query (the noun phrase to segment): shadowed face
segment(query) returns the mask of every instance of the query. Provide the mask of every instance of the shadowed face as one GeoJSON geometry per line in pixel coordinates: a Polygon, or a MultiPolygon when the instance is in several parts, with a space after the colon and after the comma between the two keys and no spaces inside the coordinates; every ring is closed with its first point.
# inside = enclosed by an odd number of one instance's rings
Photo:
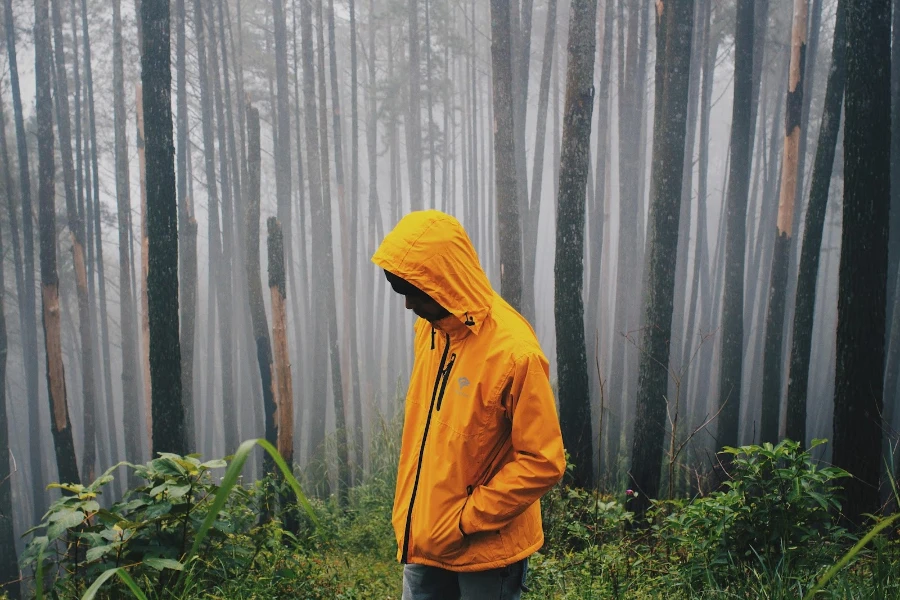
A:
{"type": "Polygon", "coordinates": [[[412,311],[421,318],[433,323],[450,315],[448,311],[424,292],[411,284],[407,281],[385,270],[385,276],[390,283],[394,291],[405,297],[405,308],[412,311]]]}

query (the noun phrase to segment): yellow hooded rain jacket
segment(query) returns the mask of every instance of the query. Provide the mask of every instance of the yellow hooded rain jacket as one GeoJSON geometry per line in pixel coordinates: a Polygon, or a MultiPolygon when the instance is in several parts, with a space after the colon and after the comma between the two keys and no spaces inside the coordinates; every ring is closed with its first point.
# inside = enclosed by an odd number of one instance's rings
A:
{"type": "Polygon", "coordinates": [[[386,237],[372,259],[375,264],[417,286],[452,314],[433,324],[419,318],[415,325],[415,359],[405,405],[405,420],[392,518],[401,562],[429,565],[456,571],[479,571],[505,566],[525,558],[543,546],[543,536],[539,498],[561,478],[565,467],[564,451],[553,394],[549,383],[549,365],[528,322],[493,290],[467,234],[456,219],[437,210],[409,213],[386,237]]]}

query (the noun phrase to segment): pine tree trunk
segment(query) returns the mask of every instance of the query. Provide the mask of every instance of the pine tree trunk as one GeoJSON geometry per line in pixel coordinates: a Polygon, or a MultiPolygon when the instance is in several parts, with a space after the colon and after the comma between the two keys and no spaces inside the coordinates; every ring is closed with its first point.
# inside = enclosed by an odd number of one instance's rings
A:
{"type": "MultiPolygon", "coordinates": [[[[302,65],[307,168],[311,217],[312,247],[311,261],[313,268],[311,275],[313,280],[319,282],[329,275],[325,270],[320,237],[323,218],[322,170],[317,119],[316,90],[312,25],[312,5],[308,2],[301,2],[300,7],[301,39],[302,48],[301,57],[302,65]]],[[[323,454],[325,423],[328,357],[322,350],[327,342],[327,331],[324,317],[314,318],[314,331],[313,347],[317,350],[313,355],[313,393],[309,408],[311,418],[308,443],[307,458],[320,460],[323,454]]],[[[325,314],[324,294],[319,293],[314,296],[314,309],[317,315],[325,314]]]]}
{"type": "MultiPolygon", "coordinates": [[[[248,140],[247,197],[246,218],[247,222],[246,237],[247,253],[245,267],[248,289],[249,306],[262,389],[265,430],[266,441],[278,446],[280,429],[275,419],[277,411],[277,403],[284,400],[277,394],[281,389],[277,386],[262,290],[262,282],[260,271],[260,137],[259,114],[257,108],[249,107],[246,111],[248,126],[248,140]]],[[[274,465],[267,462],[267,468],[274,465]]]]}
{"type": "Polygon", "coordinates": [[[557,215],[555,274],[555,314],[559,379],[560,421],[564,441],[574,464],[574,486],[590,489],[594,484],[591,417],[585,346],[582,291],[583,279],[583,255],[585,212],[585,193],[589,168],[591,127],[593,104],[593,78],[596,37],[596,0],[572,0],[568,46],[568,65],[557,215]]]}
{"type": "Polygon", "coordinates": [[[890,191],[890,130],[884,125],[890,120],[890,2],[886,0],[857,0],[848,7],[848,50],[844,142],[844,202],[838,301],[837,364],[835,379],[833,463],[855,475],[845,485],[843,513],[849,521],[861,525],[864,513],[875,513],[880,505],[878,488],[882,434],[885,317],[890,191]]]}
{"type": "Polygon", "coordinates": [[[283,239],[280,225],[275,217],[269,217],[268,222],[268,256],[269,284],[272,302],[274,351],[275,359],[275,384],[277,403],[276,415],[277,429],[277,447],[281,455],[289,465],[293,464],[293,396],[290,363],[287,347],[283,239]]]}
{"type": "Polygon", "coordinates": [[[722,322],[722,345],[719,384],[718,403],[721,408],[718,421],[717,446],[736,446],[738,441],[744,334],[743,328],[746,215],[750,175],[750,112],[752,97],[752,79],[754,5],[752,0],[738,0],[735,40],[735,70],[733,112],[731,132],[730,167],[727,195],[726,214],[725,272],[722,322]]]}
{"type": "Polygon", "coordinates": [[[5,30],[17,144],[19,172],[19,183],[22,203],[23,261],[23,294],[19,298],[20,317],[22,325],[22,339],[28,412],[29,429],[32,433],[29,437],[29,454],[35,514],[42,515],[47,506],[46,483],[43,471],[43,453],[39,431],[43,430],[39,420],[38,404],[40,400],[38,388],[38,355],[35,286],[33,215],[30,179],[29,156],[18,75],[15,27],[11,0],[5,0],[5,30]]]}
{"type": "Polygon", "coordinates": [[[55,42],[55,70],[57,121],[60,143],[60,155],[62,159],[65,197],[69,230],[71,234],[79,318],[80,355],[82,359],[83,431],[84,445],[81,466],[85,481],[94,481],[96,460],[95,405],[93,353],[84,249],[83,219],[78,214],[76,197],[70,117],[68,101],[69,95],[64,53],[61,13],[58,0],[51,0],[51,10],[55,42]]]}
{"type": "Polygon", "coordinates": [[[825,93],[825,99],[813,172],[801,253],[794,317],[786,419],[786,437],[805,444],[807,415],[807,397],[816,295],[816,289],[825,217],[839,129],[846,77],[846,0],[840,0],[838,5],[832,53],[832,61],[825,93]]]}
{"type": "MultiPolygon", "coordinates": [[[[889,238],[888,289],[888,318],[892,320],[894,307],[897,299],[894,293],[897,284],[898,272],[900,265],[900,124],[900,98],[900,0],[893,0],[891,56],[891,117],[892,121],[891,138],[891,204],[889,238]]],[[[889,396],[885,400],[892,400],[889,396]]]]}
{"type": "Polygon", "coordinates": [[[40,268],[48,387],[52,431],[56,453],[59,481],[67,483],[80,483],[66,396],[66,386],[62,356],[59,281],[57,273],[55,208],[55,184],[54,145],[51,86],[52,52],[48,0],[36,0],[34,36],[35,49],[36,113],[38,131],[40,268]]]}
{"type": "MultiPolygon", "coordinates": [[[[667,390],[670,374],[670,337],[674,304],[675,274],[684,165],[686,127],[694,11],[690,0],[665,3],[657,14],[657,48],[656,69],[657,91],[654,124],[653,156],[651,176],[651,199],[648,238],[648,253],[645,269],[648,276],[644,300],[645,326],[643,330],[635,426],[632,448],[631,476],[641,493],[636,500],[638,512],[644,512],[649,506],[649,499],[658,497],[663,443],[667,428],[666,417],[668,412],[671,438],[676,438],[680,409],[677,396],[667,411],[667,390]]],[[[673,472],[669,469],[669,498],[672,494],[673,472]]]]}
{"type": "Polygon", "coordinates": [[[287,254],[291,255],[292,242],[291,211],[291,148],[288,75],[287,50],[287,35],[284,0],[272,0],[273,32],[275,51],[276,94],[277,104],[277,131],[285,133],[276,137],[277,151],[275,158],[276,167],[275,172],[277,215],[279,222],[284,229],[285,247],[287,254]]]}
{"type": "Polygon", "coordinates": [[[516,310],[522,309],[522,248],[516,175],[516,162],[514,129],[513,65],[511,55],[510,7],[508,0],[491,0],[491,47],[493,82],[493,97],[496,132],[494,136],[495,175],[497,195],[497,211],[500,253],[501,295],[516,310]]]}
{"type": "Polygon", "coordinates": [[[188,150],[188,122],[186,60],[186,19],[185,0],[175,0],[176,57],[176,160],[179,231],[179,246],[181,349],[182,398],[185,416],[185,437],[189,451],[197,451],[196,430],[193,388],[194,372],[195,323],[197,300],[197,223],[194,217],[192,200],[188,194],[187,154],[188,150]]]}
{"type": "MultiPolygon", "coordinates": [[[[551,74],[552,70],[557,22],[557,0],[548,0],[546,25],[538,100],[535,140],[530,196],[527,211],[522,215],[523,229],[522,233],[523,239],[523,314],[533,323],[535,317],[534,310],[535,302],[535,277],[537,245],[538,219],[542,194],[547,124],[551,74]]],[[[611,10],[612,3],[607,1],[607,13],[611,10]]],[[[603,106],[602,89],[601,90],[601,111],[603,106]]],[[[524,171],[519,177],[527,177],[524,171]]],[[[606,80],[607,69],[603,73],[606,80]]]]}
{"type": "Polygon", "coordinates": [[[409,100],[408,116],[406,120],[407,160],[410,198],[410,206],[412,210],[419,210],[423,209],[421,130],[421,120],[420,97],[421,92],[420,73],[420,57],[418,21],[418,0],[408,0],[409,40],[409,60],[408,64],[409,100]]]}
{"type": "MultiPolygon", "coordinates": [[[[332,387],[337,451],[337,488],[335,492],[342,507],[347,505],[348,497],[349,472],[346,421],[337,325],[337,307],[335,295],[335,276],[333,255],[330,178],[327,126],[327,100],[325,76],[325,57],[323,0],[318,0],[316,7],[316,17],[318,24],[318,75],[320,102],[319,107],[319,119],[323,192],[320,211],[312,211],[313,246],[320,249],[321,277],[316,279],[325,285],[324,293],[318,295],[324,303],[318,313],[326,317],[332,387]],[[319,234],[317,241],[315,233],[319,234]]],[[[332,105],[338,100],[338,90],[332,89],[332,105]]],[[[342,172],[338,182],[340,196],[342,184],[342,172]]]]}
{"type": "MultiPolygon", "coordinates": [[[[152,439],[152,384],[150,374],[150,343],[148,287],[149,255],[149,239],[147,233],[147,206],[146,163],[142,87],[139,82],[136,86],[136,145],[138,153],[140,201],[141,211],[141,240],[140,309],[139,314],[141,330],[141,368],[142,368],[146,423],[148,439],[152,439]]],[[[151,456],[155,455],[151,442],[150,451],[151,456]]]]}
{"type": "MultiPolygon", "coordinates": [[[[7,416],[7,365],[8,345],[4,306],[3,302],[5,297],[4,266],[0,261],[0,515],[4,515],[0,520],[0,594],[7,594],[11,600],[17,600],[21,597],[19,579],[19,570],[13,525],[12,480],[11,475],[9,434],[12,429],[11,423],[7,416]]],[[[13,190],[5,132],[5,119],[3,113],[2,101],[0,101],[0,159],[2,159],[5,188],[10,199],[10,218],[14,218],[15,212],[12,204],[13,190]]],[[[16,248],[17,283],[21,282],[21,263],[18,248],[16,248]]],[[[0,232],[0,257],[3,253],[2,232],[0,232]]],[[[15,235],[18,235],[16,229],[12,228],[15,235]]],[[[18,291],[21,295],[21,284],[18,291]]]]}
{"type": "Polygon", "coordinates": [[[185,408],[182,402],[181,353],[179,336],[178,237],[176,184],[171,102],[170,31],[169,1],[165,0],[143,0],[140,18],[143,28],[142,77],[146,130],[146,172],[148,259],[149,360],[152,383],[152,446],[155,452],[171,452],[183,454],[189,452],[185,432],[185,408]]]}
{"type": "Polygon", "coordinates": [[[769,290],[768,315],[766,321],[762,406],[760,442],[777,442],[780,410],[782,359],[782,346],[789,256],[793,229],[794,211],[798,177],[802,180],[802,172],[798,172],[798,154],[800,141],[804,86],[808,0],[794,0],[794,7],[790,77],[785,110],[785,133],[781,186],[777,227],[769,290]]]}
{"type": "MultiPolygon", "coordinates": [[[[357,275],[359,252],[359,239],[363,233],[359,227],[359,209],[360,205],[359,186],[359,121],[357,35],[355,0],[348,0],[350,26],[351,112],[351,142],[350,219],[351,241],[349,251],[351,257],[348,294],[351,301],[353,326],[350,333],[350,345],[354,433],[354,462],[356,467],[353,480],[354,484],[361,484],[364,466],[364,430],[360,375],[360,354],[358,349],[360,328],[355,326],[357,315],[357,275]]],[[[432,207],[434,204],[434,149],[432,149],[432,207]]],[[[431,105],[431,88],[429,79],[429,104],[431,105]]],[[[429,106],[429,119],[431,122],[431,106],[429,106]]],[[[366,268],[369,273],[374,271],[370,268],[366,268]]]]}
{"type": "MultiPolygon", "coordinates": [[[[90,162],[91,166],[91,184],[92,194],[87,197],[89,228],[94,244],[99,300],[100,344],[102,352],[101,359],[103,369],[106,424],[111,460],[116,462],[122,458],[119,448],[118,432],[122,427],[115,418],[110,349],[105,271],[101,239],[99,169],[95,107],[93,92],[92,56],[88,23],[87,0],[81,0],[81,12],[84,70],[88,125],[87,137],[91,140],[90,162]]],[[[124,487],[121,481],[112,484],[121,491],[124,487]]]]}
{"type": "Polygon", "coordinates": [[[122,333],[122,356],[123,366],[122,377],[124,432],[126,459],[133,463],[143,462],[141,446],[141,406],[138,388],[138,361],[136,344],[137,336],[134,299],[132,295],[131,278],[132,263],[129,250],[130,244],[130,188],[128,166],[124,85],[124,73],[120,6],[121,0],[113,0],[113,53],[116,189],[118,214],[119,265],[120,322],[122,333]]]}

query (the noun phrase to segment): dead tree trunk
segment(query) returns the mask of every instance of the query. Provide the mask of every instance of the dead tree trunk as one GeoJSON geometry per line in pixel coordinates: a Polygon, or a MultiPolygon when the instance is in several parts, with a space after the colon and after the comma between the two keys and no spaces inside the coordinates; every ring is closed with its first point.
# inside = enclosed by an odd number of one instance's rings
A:
{"type": "Polygon", "coordinates": [[[62,159],[66,209],[73,252],[79,320],[80,353],[82,358],[83,429],[84,445],[82,459],[83,476],[86,481],[93,481],[96,461],[95,406],[93,351],[84,250],[84,238],[83,221],[77,210],[69,104],[68,82],[65,66],[61,12],[59,6],[60,0],[52,0],[51,7],[55,44],[55,69],[57,121],[60,143],[60,155],[62,159]]]}
{"type": "Polygon", "coordinates": [[[846,0],[841,0],[838,4],[832,53],[832,61],[826,86],[825,99],[813,172],[801,253],[794,317],[786,419],[786,437],[805,444],[807,413],[807,396],[816,294],[816,287],[826,211],[841,116],[841,110],[846,78],[846,0]]]}
{"type": "Polygon", "coordinates": [[[762,406],[760,437],[761,442],[775,442],[778,437],[781,389],[782,351],[788,266],[793,228],[794,210],[798,176],[802,181],[803,173],[798,171],[798,153],[800,143],[804,85],[808,0],[794,0],[794,7],[790,74],[785,113],[785,134],[779,209],[769,292],[768,315],[766,321],[762,406]]]}
{"type": "Polygon", "coordinates": [[[52,52],[48,0],[35,0],[35,14],[34,40],[35,46],[36,112],[38,131],[40,266],[48,388],[52,431],[56,453],[59,481],[67,483],[80,483],[66,396],[66,386],[62,356],[59,292],[59,281],[57,273],[55,208],[55,182],[54,145],[51,86],[52,52]]]}
{"type": "Polygon", "coordinates": [[[275,362],[275,381],[276,397],[277,447],[281,455],[289,465],[293,464],[293,397],[291,372],[287,341],[286,328],[285,284],[283,239],[280,225],[275,217],[269,217],[268,222],[268,256],[269,284],[271,295],[273,319],[273,331],[275,362]]]}
{"type": "Polygon", "coordinates": [[[248,129],[248,166],[246,218],[247,222],[246,234],[247,238],[246,245],[247,251],[245,269],[249,294],[249,305],[262,388],[264,421],[266,440],[274,445],[279,444],[279,425],[275,420],[277,409],[276,399],[283,401],[276,393],[277,388],[262,290],[262,282],[260,272],[260,136],[259,114],[257,108],[250,107],[246,110],[248,129]]]}

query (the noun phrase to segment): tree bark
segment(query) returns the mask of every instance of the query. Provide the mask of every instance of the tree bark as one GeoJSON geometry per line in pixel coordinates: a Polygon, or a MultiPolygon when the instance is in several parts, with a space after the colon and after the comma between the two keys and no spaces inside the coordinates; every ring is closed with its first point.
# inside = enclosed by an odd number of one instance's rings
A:
{"type": "Polygon", "coordinates": [[[30,429],[29,444],[30,469],[32,480],[32,492],[35,504],[34,511],[37,515],[43,514],[47,504],[43,466],[43,453],[39,431],[43,429],[40,424],[38,405],[40,400],[38,386],[38,354],[35,285],[33,214],[28,146],[24,121],[17,62],[15,26],[11,0],[5,0],[5,31],[16,134],[19,171],[19,186],[22,202],[23,260],[23,292],[19,300],[22,332],[23,357],[30,429]]]}
{"type": "Polygon", "coordinates": [[[113,53],[116,189],[118,217],[120,321],[122,336],[122,379],[124,432],[126,459],[133,463],[143,462],[141,446],[141,404],[139,400],[138,377],[137,334],[134,299],[132,295],[131,278],[132,265],[130,248],[130,188],[128,166],[124,85],[123,44],[121,27],[120,0],[113,0],[113,53]]]}
{"type": "Polygon", "coordinates": [[[498,228],[499,234],[501,295],[516,310],[522,309],[522,247],[519,212],[514,134],[513,66],[511,55],[510,9],[508,0],[491,0],[491,47],[493,82],[493,98],[495,122],[494,146],[498,228]]]}
{"type": "MultiPolygon", "coordinates": [[[[119,449],[118,431],[123,428],[115,418],[111,363],[105,271],[101,234],[100,204],[99,165],[97,148],[98,144],[93,86],[92,57],[88,20],[87,0],[81,0],[82,34],[85,84],[87,100],[87,113],[91,150],[90,155],[92,196],[86,198],[88,207],[87,214],[93,225],[88,230],[92,230],[95,250],[94,258],[96,262],[99,302],[100,339],[104,382],[104,396],[106,400],[105,408],[111,460],[118,461],[122,456],[119,449]]],[[[113,486],[123,490],[122,482],[113,482],[113,486]]]]}
{"type": "MultiPolygon", "coordinates": [[[[523,314],[534,323],[535,287],[535,277],[538,223],[543,183],[543,177],[550,84],[556,40],[557,16],[557,0],[548,0],[541,74],[539,86],[537,114],[530,200],[527,211],[522,215],[523,229],[522,233],[523,239],[523,314]],[[529,315],[529,304],[532,309],[529,315]]],[[[603,71],[604,81],[608,79],[609,65],[604,62],[607,68],[603,71]]],[[[601,111],[604,104],[601,87],[600,94],[601,111]]],[[[607,14],[611,10],[612,2],[607,2],[607,14]]],[[[524,171],[519,177],[527,177],[524,171]]]]}
{"type": "MultiPolygon", "coordinates": [[[[325,270],[320,237],[323,220],[322,173],[317,117],[315,69],[313,59],[312,7],[310,2],[301,2],[300,7],[304,109],[307,168],[311,217],[312,251],[311,261],[313,266],[312,278],[316,281],[322,281],[330,274],[325,270]]],[[[310,423],[307,458],[320,457],[324,444],[328,357],[322,350],[327,342],[327,331],[323,317],[315,318],[314,348],[318,349],[313,355],[313,393],[309,409],[311,418],[310,423]]],[[[323,301],[324,293],[314,295],[316,314],[323,314],[326,308],[323,301]]]]}
{"type": "Polygon", "coordinates": [[[589,168],[591,123],[593,104],[593,77],[596,40],[596,0],[572,0],[568,46],[568,60],[559,193],[557,203],[557,217],[555,275],[555,314],[559,379],[560,421],[564,440],[574,465],[574,486],[590,489],[594,484],[591,417],[584,331],[582,290],[583,282],[583,256],[585,209],[585,193],[589,168]]]}
{"type": "Polygon", "coordinates": [[[764,353],[764,363],[762,409],[760,440],[764,443],[777,441],[780,410],[782,360],[782,350],[788,265],[793,228],[794,210],[798,177],[802,180],[803,174],[798,172],[798,154],[800,141],[804,86],[808,0],[794,0],[794,7],[790,74],[785,113],[785,133],[780,198],[769,294],[764,353]]]}
{"type": "MultiPolygon", "coordinates": [[[[8,595],[11,600],[18,600],[21,596],[19,581],[20,577],[13,524],[12,475],[10,464],[9,434],[12,429],[11,423],[7,416],[7,361],[8,345],[4,305],[5,288],[3,264],[0,260],[0,515],[4,515],[0,520],[0,592],[8,595]]],[[[7,148],[2,101],[0,101],[0,153],[2,160],[4,181],[10,201],[10,219],[14,218],[14,206],[12,206],[12,181],[7,148]]],[[[17,280],[21,281],[21,264],[18,249],[16,249],[17,280]]],[[[0,232],[0,257],[3,253],[2,232],[0,232]]]]}
{"type": "Polygon", "coordinates": [[[67,483],[80,483],[66,396],[66,386],[62,356],[60,311],[56,253],[54,138],[53,127],[51,84],[52,54],[48,0],[35,0],[34,42],[35,46],[36,112],[38,132],[40,265],[47,376],[52,431],[56,453],[59,481],[67,483]]]}
{"type": "Polygon", "coordinates": [[[408,0],[409,40],[409,58],[408,67],[409,95],[409,106],[405,129],[407,142],[407,160],[411,211],[423,209],[421,130],[421,119],[420,98],[421,90],[420,57],[418,21],[418,0],[408,0]]]}
{"type": "Polygon", "coordinates": [[[849,521],[861,525],[864,513],[875,513],[879,506],[878,483],[881,457],[888,224],[890,197],[890,130],[884,125],[890,120],[890,2],[886,0],[858,0],[848,7],[848,50],[844,144],[844,202],[838,304],[837,344],[837,363],[835,379],[833,463],[855,475],[845,485],[846,502],[842,511],[849,521]]]}
{"type": "MultiPolygon", "coordinates": [[[[675,280],[675,267],[679,237],[680,206],[682,201],[686,126],[694,11],[690,0],[663,3],[657,13],[657,44],[656,73],[658,94],[655,109],[648,252],[645,270],[648,276],[644,301],[645,323],[640,361],[635,430],[632,445],[631,476],[641,493],[636,500],[638,512],[644,512],[650,505],[649,499],[658,497],[661,461],[666,430],[667,404],[666,400],[670,371],[670,348],[675,280]]],[[[669,409],[670,436],[676,437],[680,409],[677,396],[669,409]]]]}
{"type": "Polygon", "coordinates": [[[185,415],[185,436],[187,445],[192,451],[200,449],[197,444],[193,388],[196,307],[197,303],[197,250],[196,241],[198,225],[194,216],[192,199],[188,196],[188,122],[186,56],[186,19],[185,0],[175,0],[176,57],[176,162],[179,229],[179,245],[180,297],[182,401],[185,415]]]}
{"type": "Polygon", "coordinates": [[[717,442],[718,446],[736,446],[738,439],[743,354],[744,268],[747,201],[750,173],[750,112],[752,96],[752,78],[754,7],[752,0],[738,0],[735,40],[735,69],[733,111],[731,134],[730,163],[726,211],[725,271],[722,322],[722,342],[718,402],[721,409],[719,418],[717,442]]]}
{"type": "Polygon", "coordinates": [[[275,383],[277,403],[277,449],[288,464],[293,464],[293,399],[292,382],[286,332],[285,286],[283,245],[281,228],[276,218],[270,217],[268,221],[268,255],[269,283],[272,301],[274,350],[275,358],[275,383]]]}
{"type": "MultiPolygon", "coordinates": [[[[152,440],[152,378],[150,374],[150,353],[149,302],[148,277],[149,267],[149,251],[146,172],[146,163],[143,98],[142,86],[139,82],[136,86],[136,145],[138,153],[140,201],[141,216],[140,231],[141,240],[140,307],[139,315],[141,331],[141,362],[145,409],[145,416],[148,439],[152,440]]],[[[150,455],[155,456],[153,446],[151,441],[150,450],[150,455]]]]}
{"type": "Polygon", "coordinates": [[[69,94],[64,51],[61,13],[58,0],[52,0],[51,12],[55,42],[55,68],[57,123],[59,133],[68,226],[72,242],[79,320],[80,353],[82,358],[83,452],[81,465],[85,481],[94,481],[96,460],[95,405],[93,353],[84,249],[83,219],[78,215],[76,194],[69,106],[68,102],[69,94]]]}
{"type": "Polygon", "coordinates": [[[183,454],[189,452],[185,431],[185,409],[182,403],[181,355],[179,335],[178,292],[178,247],[177,206],[171,97],[170,25],[169,1],[165,0],[143,0],[140,20],[143,26],[142,81],[146,128],[146,172],[148,259],[149,358],[152,383],[152,446],[155,452],[171,452],[183,454]]]}
{"type": "Polygon", "coordinates": [[[841,117],[841,110],[846,78],[846,0],[840,0],[838,4],[832,53],[832,61],[826,86],[824,105],[813,172],[801,253],[794,318],[787,401],[786,424],[786,437],[805,444],[807,415],[807,397],[816,295],[816,287],[827,204],[841,117]]]}
{"type": "Polygon", "coordinates": [[[245,267],[248,289],[249,306],[256,348],[257,360],[261,379],[266,440],[280,448],[279,439],[280,428],[275,419],[277,411],[277,402],[284,401],[277,393],[281,390],[277,386],[262,290],[262,282],[260,271],[260,137],[259,114],[257,108],[249,107],[246,111],[248,127],[248,166],[246,220],[247,251],[245,267]]]}

